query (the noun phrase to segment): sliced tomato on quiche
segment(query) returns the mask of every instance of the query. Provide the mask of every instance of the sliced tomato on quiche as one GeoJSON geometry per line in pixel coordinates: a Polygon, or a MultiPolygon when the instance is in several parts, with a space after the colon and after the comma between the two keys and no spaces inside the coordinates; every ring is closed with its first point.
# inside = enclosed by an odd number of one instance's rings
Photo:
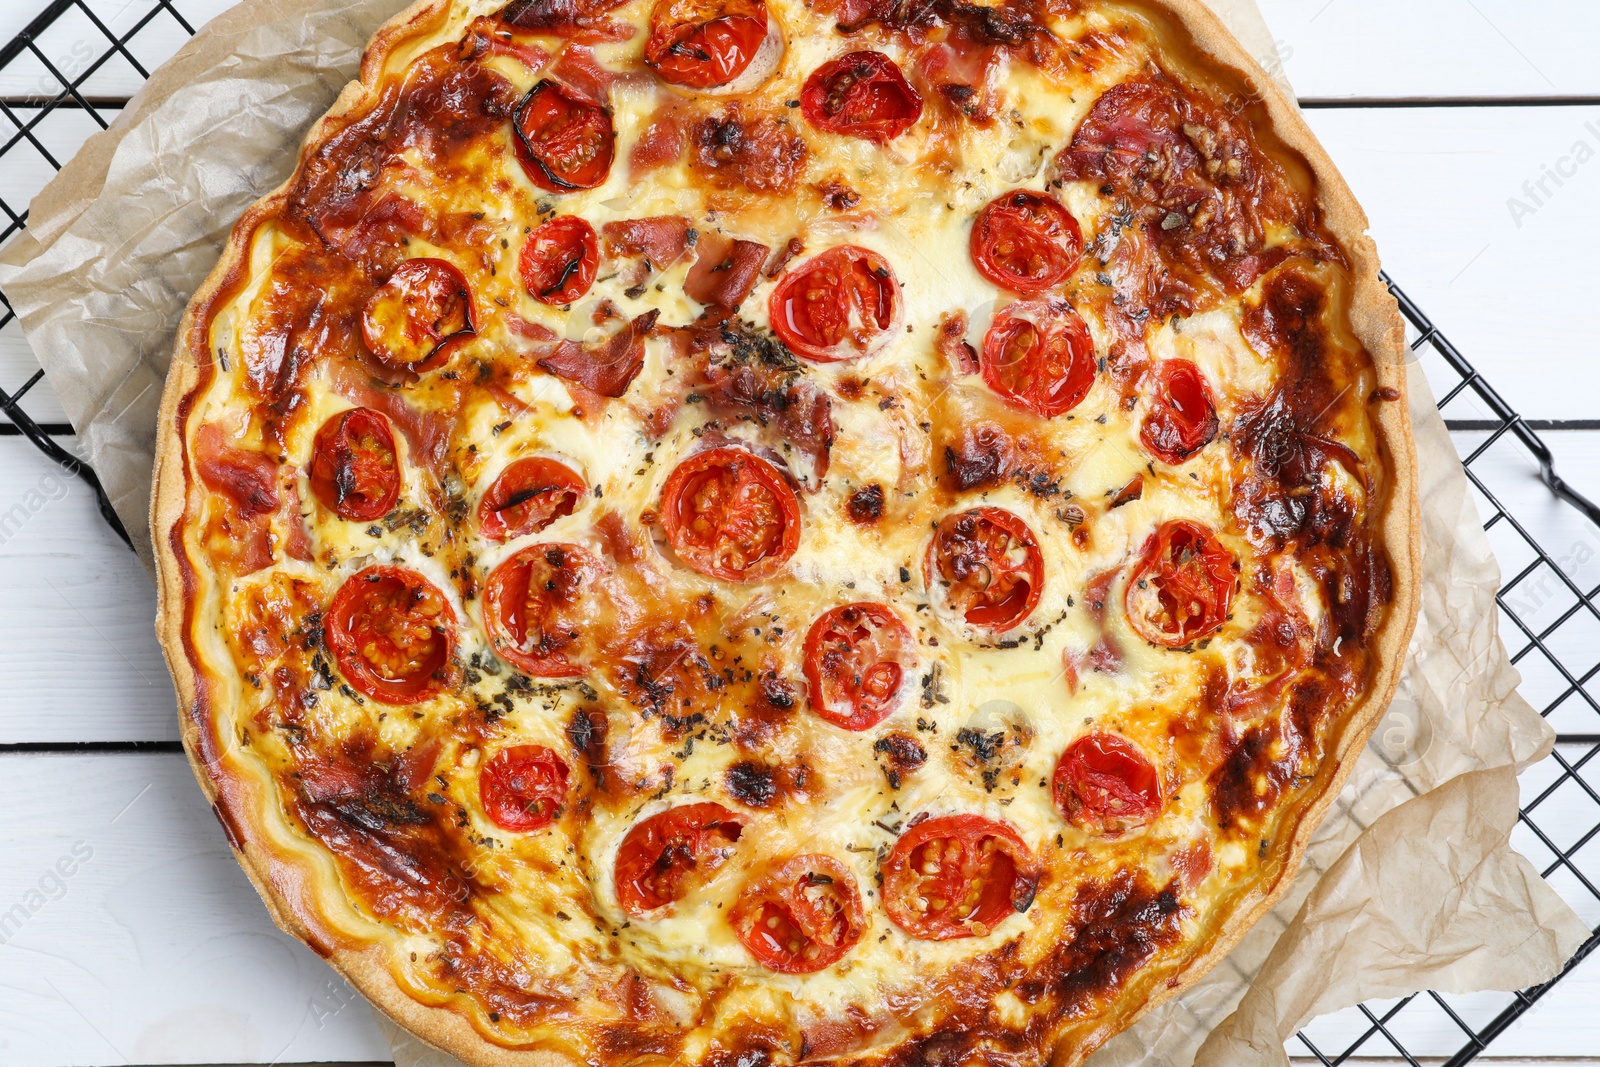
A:
{"type": "Polygon", "coordinates": [[[874,353],[888,341],[901,316],[902,299],[898,280],[888,262],[878,253],[852,245],[840,245],[789,268],[774,289],[769,300],[769,315],[774,332],[799,356],[820,364],[860,358],[874,353]]]}
{"type": "Polygon", "coordinates": [[[714,802],[695,802],[672,806],[636,823],[623,838],[617,851],[613,875],[618,903],[629,914],[643,918],[675,902],[693,884],[706,879],[731,858],[745,825],[745,818],[714,802]]]}
{"type": "Polygon", "coordinates": [[[592,225],[578,216],[564,215],[545,221],[526,238],[519,259],[519,269],[524,284],[530,296],[542,303],[557,306],[570,305],[586,295],[596,279],[600,261],[598,239],[592,225]]]}
{"type": "Polygon", "coordinates": [[[915,641],[905,622],[887,604],[855,603],[832,608],[817,618],[806,635],[804,646],[804,671],[808,685],[812,712],[845,730],[862,731],[877,725],[904,703],[907,687],[917,664],[915,641]]]}
{"type": "Polygon", "coordinates": [[[1093,340],[1085,320],[1070,305],[1058,300],[1038,300],[1009,304],[996,315],[984,337],[980,357],[980,372],[985,383],[1003,400],[1016,408],[1047,418],[1069,413],[1086,398],[1095,381],[1096,361],[1093,340]]]}
{"type": "Polygon", "coordinates": [[[841,960],[861,939],[868,924],[855,878],[841,862],[827,855],[805,854],[788,859],[746,884],[729,913],[729,921],[739,940],[766,969],[787,974],[803,974],[817,972],[841,960]]]}
{"type": "Polygon", "coordinates": [[[545,79],[537,83],[519,103],[513,117],[516,155],[529,179],[542,190],[559,194],[595,188],[607,181],[614,158],[616,133],[609,107],[558,81],[545,79]]]}
{"type": "Polygon", "coordinates": [[[922,114],[923,100],[892,58],[882,52],[865,50],[848,53],[819,67],[808,76],[800,94],[800,108],[807,121],[820,130],[883,144],[903,134],[916,124],[922,114]]]}
{"type": "Polygon", "coordinates": [[[414,571],[390,564],[368,567],[345,580],[329,606],[324,621],[326,640],[340,673],[352,689],[384,704],[409,705],[436,695],[448,684],[448,670],[456,639],[456,613],[436,585],[414,571]]]}
{"type": "Polygon", "coordinates": [[[1217,633],[1226,624],[1238,581],[1239,562],[1210,529],[1190,520],[1168,521],[1150,535],[1127,579],[1124,604],[1130,626],[1148,643],[1168,648],[1180,648],[1217,633]]]}
{"type": "Polygon", "coordinates": [[[531,456],[511,462],[495,479],[480,499],[477,514],[479,533],[491,541],[501,541],[542,531],[561,517],[572,514],[588,494],[588,486],[582,477],[568,465],[555,459],[542,456],[531,456]]]}
{"type": "Polygon", "coordinates": [[[955,814],[915,820],[899,837],[882,865],[882,897],[889,919],[912,938],[938,941],[987,936],[1006,919],[1032,907],[1040,874],[1036,858],[1018,832],[1007,823],[976,814],[955,814]]]}
{"type": "Polygon", "coordinates": [[[433,257],[403,261],[367,302],[362,320],[362,335],[368,349],[386,366],[419,373],[438,367],[447,360],[452,347],[475,334],[475,315],[470,287],[461,271],[450,263],[433,257]]]}
{"type": "Polygon", "coordinates": [[[583,675],[589,668],[585,655],[600,635],[593,633],[592,612],[585,601],[605,595],[600,585],[605,569],[599,560],[578,545],[563,543],[537,543],[521,549],[496,567],[485,582],[482,597],[485,628],[495,654],[536,678],[563,678],[583,675]]]}
{"type": "Polygon", "coordinates": [[[1154,389],[1149,408],[1140,427],[1140,441],[1152,455],[1166,463],[1176,465],[1187,461],[1215,438],[1220,426],[1210,389],[1202,373],[1193,362],[1181,359],[1163,361],[1156,373],[1154,389]]]}
{"type": "Polygon", "coordinates": [[[559,816],[566,802],[570,773],[567,764],[551,749],[542,745],[519,745],[502,749],[487,760],[479,774],[479,796],[485,812],[493,823],[501,829],[512,833],[529,833],[546,827],[559,816]]]}
{"type": "Polygon", "coordinates": [[[974,221],[969,242],[972,261],[982,275],[1000,288],[1023,294],[1044,293],[1062,284],[1072,273],[1082,257],[1084,245],[1080,226],[1065,206],[1050,196],[1026,190],[1013,190],[995,198],[980,211],[974,221]]]}
{"type": "Polygon", "coordinates": [[[1146,824],[1159,812],[1163,802],[1159,773],[1151,759],[1129,740],[1112,733],[1090,733],[1073,742],[1060,756],[1052,780],[1052,792],[1057,808],[1066,820],[1086,830],[1116,836],[1146,824]]]}
{"type": "Polygon", "coordinates": [[[398,454],[388,419],[381,413],[368,408],[353,408],[329,418],[318,431],[313,444],[313,453],[308,475],[313,494],[322,505],[342,518],[352,521],[368,522],[384,517],[395,505],[400,492],[401,476],[398,454]]]}
{"type": "Polygon", "coordinates": [[[657,0],[650,17],[649,35],[644,48],[644,62],[665,82],[688,89],[715,89],[737,81],[757,58],[769,38],[769,14],[765,0],[657,0]]]}
{"type": "Polygon", "coordinates": [[[796,552],[800,541],[801,521],[799,500],[788,480],[771,462],[741,447],[720,447],[696,453],[678,465],[666,481],[661,496],[660,521],[675,555],[687,566],[707,576],[731,582],[753,581],[771,576],[796,552]]]}
{"type": "Polygon", "coordinates": [[[963,622],[981,630],[1002,633],[1015,629],[1029,618],[1044,592],[1044,561],[1038,540],[1021,517],[1001,508],[984,506],[946,516],[936,526],[925,557],[925,577],[928,584],[941,590],[944,603],[963,622]]]}

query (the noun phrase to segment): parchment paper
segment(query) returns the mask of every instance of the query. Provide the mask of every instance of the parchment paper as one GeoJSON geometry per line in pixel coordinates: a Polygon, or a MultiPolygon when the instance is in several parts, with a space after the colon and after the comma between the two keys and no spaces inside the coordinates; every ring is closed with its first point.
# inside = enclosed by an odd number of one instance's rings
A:
{"type": "MultiPolygon", "coordinates": [[[[1364,1001],[1428,988],[1455,992],[1516,989],[1551,977],[1589,931],[1508,842],[1517,811],[1517,772],[1550,752],[1554,735],[1515,691],[1518,680],[1498,636],[1494,595],[1501,579],[1456,454],[1423,376],[1414,364],[1409,369],[1421,477],[1424,593],[1422,613],[1398,695],[1314,841],[1294,889],[1209,976],[1108,1044],[1091,1062],[1097,1067],[1150,1063],[1175,1067],[1268,1067],[1287,1063],[1282,1043],[1310,1018],[1364,1001]]],[[[154,420],[177,325],[189,296],[213,266],[232,223],[250,203],[287,178],[304,132],[357,69],[360,51],[376,28],[401,8],[400,0],[254,0],[214,20],[152,78],[109,130],[96,135],[31,205],[29,228],[0,250],[0,284],[147,566],[152,564],[147,514],[154,449],[154,420]]],[[[1254,0],[1211,0],[1267,71],[1282,82],[1282,67],[1254,0]]],[[[452,1063],[381,1018],[402,1067],[452,1063]]]]}

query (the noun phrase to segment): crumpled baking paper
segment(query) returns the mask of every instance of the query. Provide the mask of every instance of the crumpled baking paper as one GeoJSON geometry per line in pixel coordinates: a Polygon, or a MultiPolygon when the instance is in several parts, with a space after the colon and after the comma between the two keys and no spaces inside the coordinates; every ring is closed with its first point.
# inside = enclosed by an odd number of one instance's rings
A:
{"type": "MultiPolygon", "coordinates": [[[[1589,931],[1508,842],[1518,805],[1517,772],[1550,752],[1554,734],[1516,692],[1518,678],[1498,637],[1494,596],[1501,579],[1455,451],[1418,367],[1409,367],[1421,482],[1424,597],[1400,691],[1310,847],[1294,888],[1212,973],[1107,1044],[1090,1062],[1096,1067],[1146,1063],[1174,1067],[1284,1067],[1284,1041],[1309,1019],[1362,1001],[1425,989],[1459,992],[1517,989],[1552,977],[1589,931]]],[[[214,266],[232,223],[252,202],[289,176],[303,134],[357,70],[361,49],[379,25],[401,9],[398,0],[255,0],[217,18],[156,73],[108,131],[96,134],[31,205],[29,228],[0,250],[0,283],[143,560],[152,563],[147,517],[157,409],[177,325],[190,295],[214,266]]],[[[1254,0],[1211,1],[1270,74],[1282,81],[1282,66],[1254,0]]],[[[453,1062],[380,1017],[402,1067],[442,1067],[453,1062]]]]}

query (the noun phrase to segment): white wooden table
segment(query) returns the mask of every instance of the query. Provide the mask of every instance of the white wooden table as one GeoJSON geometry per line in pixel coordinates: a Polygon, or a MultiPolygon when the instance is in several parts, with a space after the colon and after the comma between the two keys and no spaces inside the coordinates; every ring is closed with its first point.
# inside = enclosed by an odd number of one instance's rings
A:
{"type": "MultiPolygon", "coordinates": [[[[97,517],[90,494],[15,436],[0,436],[0,929],[0,1066],[388,1060],[387,1049],[363,1003],[311,953],[276,931],[233,860],[179,753],[172,690],[152,632],[154,590],[134,558],[97,517]]],[[[1387,269],[1513,405],[1541,428],[1568,480],[1600,499],[1600,67],[1600,4],[1592,0],[1260,0],[1311,121],[1367,208],[1387,269]]],[[[1542,1057],[1600,1064],[1600,962],[1590,960],[1490,1048],[1502,1065],[1542,1057]]],[[[1529,480],[1515,505],[1586,583],[1600,582],[1600,535],[1529,480]]],[[[37,367],[14,325],[0,334],[0,387],[15,388],[37,367]]],[[[161,62],[186,36],[162,17],[131,46],[147,67],[161,62]]],[[[45,38],[44,51],[68,75],[102,47],[65,34],[45,38]]],[[[47,0],[0,0],[0,43],[10,40],[47,0]]],[[[116,31],[145,7],[130,0],[95,0],[94,9],[116,31]]],[[[97,95],[127,95],[139,80],[126,65],[97,76],[97,95]]],[[[1418,1055],[1449,1055],[1460,1035],[1443,1029],[1408,1041],[1418,1055]]],[[[228,5],[226,0],[173,0],[196,26],[228,5]]],[[[44,387],[27,405],[40,422],[65,420],[44,387]]],[[[38,92],[27,71],[0,80],[0,97],[38,92]]],[[[1600,810],[1573,809],[1575,824],[1600,822],[1600,810]]]]}

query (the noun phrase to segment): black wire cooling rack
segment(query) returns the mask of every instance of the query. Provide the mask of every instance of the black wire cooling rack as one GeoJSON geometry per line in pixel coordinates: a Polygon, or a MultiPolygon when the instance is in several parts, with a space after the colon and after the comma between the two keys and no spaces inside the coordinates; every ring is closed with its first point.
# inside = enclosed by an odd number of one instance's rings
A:
{"type": "MultiPolygon", "coordinates": [[[[1525,802],[1515,843],[1592,926],[1593,934],[1556,980],[1512,994],[1449,995],[1430,992],[1354,1008],[1317,1021],[1289,1042],[1290,1055],[1330,1066],[1371,1058],[1459,1067],[1478,1057],[1600,944],[1600,731],[1600,588],[1579,585],[1580,562],[1600,557],[1600,510],[1555,475],[1551,451],[1400,289],[1389,283],[1410,326],[1410,347],[1433,383],[1507,578],[1499,595],[1503,633],[1524,676],[1523,691],[1560,730],[1557,753],[1524,781],[1525,802]],[[1589,555],[1552,552],[1507,503],[1534,476],[1589,521],[1578,520],[1589,555]]],[[[26,204],[90,134],[112,123],[134,87],[195,31],[179,0],[53,0],[0,54],[0,244],[27,226],[26,204]]],[[[101,514],[124,541],[128,539],[93,472],[72,450],[76,442],[24,341],[9,302],[0,298],[0,438],[23,436],[90,486],[99,497],[101,514]],[[22,403],[44,413],[37,420],[22,403]]]]}

